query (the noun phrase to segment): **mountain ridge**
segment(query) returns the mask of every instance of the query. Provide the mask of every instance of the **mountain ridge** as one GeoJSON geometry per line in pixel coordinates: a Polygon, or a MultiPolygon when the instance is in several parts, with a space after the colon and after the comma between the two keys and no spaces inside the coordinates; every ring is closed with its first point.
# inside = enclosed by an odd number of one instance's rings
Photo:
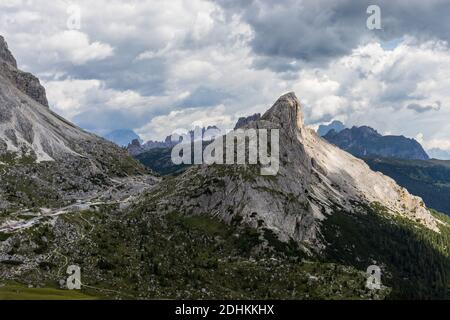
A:
{"type": "Polygon", "coordinates": [[[332,130],[322,137],[329,142],[358,157],[369,157],[373,156],[388,157],[413,160],[428,160],[429,158],[427,154],[420,144],[416,140],[407,138],[403,136],[383,136],[374,129],[368,126],[363,126],[359,127],[353,126],[355,127],[344,129],[339,132],[332,130]]]}
{"type": "Polygon", "coordinates": [[[113,185],[111,177],[122,177],[135,174],[145,174],[149,172],[119,147],[93,134],[84,131],[52,111],[45,103],[45,91],[36,77],[16,69],[16,62],[3,37],[0,41],[0,170],[2,185],[0,187],[0,210],[11,210],[18,205],[34,207],[39,205],[54,206],[60,205],[113,185]],[[11,74],[20,75],[12,78],[11,74]],[[34,95],[36,87],[38,96],[34,95]]]}

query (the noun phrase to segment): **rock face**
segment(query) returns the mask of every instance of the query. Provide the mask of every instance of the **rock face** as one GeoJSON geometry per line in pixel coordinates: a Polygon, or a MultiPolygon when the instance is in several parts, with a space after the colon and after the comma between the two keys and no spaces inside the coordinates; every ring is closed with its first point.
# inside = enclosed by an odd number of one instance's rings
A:
{"type": "Polygon", "coordinates": [[[69,195],[75,197],[78,193],[89,192],[108,184],[110,176],[123,176],[134,173],[142,173],[146,171],[123,150],[114,144],[82,130],[53,112],[47,107],[45,91],[40,85],[38,79],[31,75],[17,70],[15,61],[3,39],[0,40],[0,172],[2,184],[0,188],[0,210],[8,207],[8,203],[20,202],[24,205],[34,205],[44,200],[61,200],[69,195]]]}
{"type": "Polygon", "coordinates": [[[345,129],[339,132],[333,130],[323,137],[331,143],[352,154],[358,157],[372,157],[376,156],[412,160],[428,160],[429,158],[427,154],[422,147],[416,140],[406,138],[402,136],[383,136],[372,128],[365,126],[360,127],[354,127],[350,129],[345,129]]]}
{"type": "Polygon", "coordinates": [[[48,107],[48,101],[46,95],[45,89],[40,83],[38,78],[29,73],[23,72],[17,69],[17,64],[15,59],[9,50],[4,38],[0,36],[0,71],[3,77],[9,79],[14,86],[21,91],[39,103],[47,107],[48,107]]]}
{"type": "Polygon", "coordinates": [[[15,79],[2,72],[0,76],[0,144],[4,145],[2,153],[13,152],[21,156],[30,155],[38,161],[50,161],[62,158],[69,154],[74,155],[78,154],[76,147],[78,141],[92,140],[94,136],[84,132],[55,114],[46,106],[38,102],[18,87],[15,79]]]}
{"type": "Polygon", "coordinates": [[[2,36],[0,34],[0,61],[8,64],[12,66],[13,67],[17,68],[17,63],[11,52],[9,51],[8,46],[6,42],[2,36]]]}
{"type": "MultiPolygon", "coordinates": [[[[151,140],[146,142],[142,144],[140,140],[134,138],[128,146],[127,149],[130,155],[134,157],[150,151],[156,149],[170,149],[174,147],[179,141],[172,141],[172,136],[167,136],[164,141],[155,141],[151,140]]],[[[214,132],[214,136],[216,132],[220,132],[219,128],[215,126],[209,126],[201,128],[198,127],[196,128],[199,135],[200,131],[205,140],[208,140],[205,133],[209,130],[212,130],[209,132],[214,132]]],[[[196,139],[195,134],[193,129],[189,133],[191,137],[191,141],[196,139]]]]}
{"type": "Polygon", "coordinates": [[[280,129],[280,169],[278,175],[270,177],[261,176],[257,166],[245,165],[205,165],[193,168],[177,178],[170,188],[162,184],[160,193],[169,194],[162,202],[168,211],[213,215],[229,223],[237,221],[256,228],[268,229],[275,233],[283,241],[294,240],[308,248],[319,250],[324,246],[320,237],[320,223],[337,210],[342,210],[364,214],[363,206],[383,205],[392,215],[399,215],[421,223],[432,230],[438,230],[435,219],[425,207],[421,199],[410,195],[405,189],[398,186],[392,179],[373,171],[362,161],[330,144],[305,127],[302,106],[293,92],[283,96],[257,121],[249,123],[244,129],[280,129]]]}
{"type": "Polygon", "coordinates": [[[80,156],[84,155],[82,144],[89,142],[99,142],[103,140],[96,136],[85,132],[49,110],[46,100],[44,88],[40,86],[39,81],[36,77],[16,69],[16,63],[2,37],[0,43],[1,61],[0,84],[0,143],[3,147],[1,153],[11,152],[20,157],[29,156],[39,162],[65,159],[68,156],[80,156]]]}

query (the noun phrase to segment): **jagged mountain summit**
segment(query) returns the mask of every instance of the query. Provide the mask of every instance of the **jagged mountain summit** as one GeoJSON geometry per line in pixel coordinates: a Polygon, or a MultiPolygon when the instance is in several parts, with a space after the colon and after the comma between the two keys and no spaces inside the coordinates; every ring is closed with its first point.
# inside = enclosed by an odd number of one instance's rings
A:
{"type": "Polygon", "coordinates": [[[6,78],[18,89],[24,93],[37,102],[43,105],[48,107],[48,103],[46,95],[45,88],[41,85],[39,81],[36,77],[29,73],[24,72],[18,69],[16,60],[12,54],[9,50],[6,42],[2,36],[0,36],[0,67],[1,75],[6,78]]]}
{"type": "Polygon", "coordinates": [[[373,128],[365,126],[353,127],[350,129],[345,129],[338,132],[334,130],[329,131],[324,137],[327,141],[356,156],[361,158],[366,157],[382,157],[402,159],[413,160],[428,160],[429,158],[427,154],[423,148],[416,140],[407,138],[403,136],[391,136],[393,135],[384,136],[379,133],[373,128]]]}
{"type": "MultiPolygon", "coordinates": [[[[205,165],[193,168],[176,178],[175,188],[171,190],[164,190],[168,195],[163,201],[170,211],[189,212],[216,216],[229,223],[237,219],[256,228],[269,229],[284,241],[294,240],[318,250],[324,245],[320,238],[320,223],[339,209],[348,212],[365,212],[360,208],[381,205],[394,216],[401,216],[414,221],[418,221],[427,228],[438,231],[437,222],[427,209],[420,198],[410,195],[407,190],[397,185],[392,179],[373,171],[362,161],[320,138],[311,130],[305,127],[302,106],[293,92],[283,96],[257,121],[250,123],[242,129],[280,129],[280,170],[276,176],[266,177],[259,175],[259,170],[250,165],[244,166],[205,165]]],[[[160,188],[164,189],[164,183],[160,188]]]]}
{"type": "MultiPolygon", "coordinates": [[[[150,151],[157,149],[170,149],[179,143],[180,136],[174,135],[170,135],[165,137],[165,141],[155,141],[151,140],[143,143],[138,139],[134,139],[128,144],[127,149],[129,154],[135,157],[150,151]]],[[[195,132],[202,135],[206,139],[204,136],[207,131],[211,130],[215,132],[220,132],[220,130],[217,126],[214,125],[206,127],[200,128],[198,127],[191,130],[187,133],[191,138],[192,140],[196,139],[195,132]]]]}
{"type": "Polygon", "coordinates": [[[16,61],[3,38],[0,38],[0,172],[2,183],[0,187],[0,210],[10,208],[17,205],[31,206],[44,205],[56,205],[64,199],[75,199],[85,192],[93,192],[108,185],[111,177],[119,177],[146,172],[144,168],[116,145],[97,136],[84,131],[49,109],[44,89],[34,75],[20,71],[17,67],[16,61]]]}

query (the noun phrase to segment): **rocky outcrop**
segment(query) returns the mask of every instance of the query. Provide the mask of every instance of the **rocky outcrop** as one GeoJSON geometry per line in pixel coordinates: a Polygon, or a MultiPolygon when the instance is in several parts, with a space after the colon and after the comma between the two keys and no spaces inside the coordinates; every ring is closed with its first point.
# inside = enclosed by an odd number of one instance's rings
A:
{"type": "Polygon", "coordinates": [[[4,59],[0,63],[0,137],[9,152],[13,152],[20,157],[27,155],[39,161],[47,161],[65,159],[67,155],[77,156],[82,152],[80,144],[85,141],[95,141],[100,138],[85,132],[49,110],[44,88],[39,84],[39,80],[32,75],[18,70],[12,62],[11,55],[5,43],[2,48],[4,59]]]}
{"type": "Polygon", "coordinates": [[[128,153],[133,156],[136,156],[142,153],[142,146],[141,142],[137,139],[135,139],[128,145],[127,149],[128,153]]]}
{"type": "Polygon", "coordinates": [[[40,83],[39,79],[31,74],[18,70],[16,61],[12,54],[9,50],[4,38],[0,36],[0,72],[2,76],[9,79],[14,86],[37,102],[47,107],[48,107],[48,102],[45,89],[40,83]]]}
{"type": "Polygon", "coordinates": [[[0,34],[0,62],[3,62],[15,68],[17,68],[17,63],[14,57],[11,52],[10,52],[7,44],[3,37],[0,34]]]}
{"type": "Polygon", "coordinates": [[[47,107],[48,107],[48,102],[45,89],[40,83],[39,79],[33,75],[29,73],[23,72],[17,69],[13,68],[9,65],[4,65],[0,67],[2,73],[5,77],[9,78],[12,83],[21,91],[37,102],[47,107]]]}

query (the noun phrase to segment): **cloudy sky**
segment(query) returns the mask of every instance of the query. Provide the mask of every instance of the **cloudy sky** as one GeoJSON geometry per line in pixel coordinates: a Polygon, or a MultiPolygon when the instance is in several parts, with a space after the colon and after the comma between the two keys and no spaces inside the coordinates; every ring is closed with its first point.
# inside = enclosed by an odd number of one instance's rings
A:
{"type": "Polygon", "coordinates": [[[369,125],[386,134],[401,134],[419,139],[427,148],[438,147],[450,150],[450,18],[450,2],[446,0],[373,1],[275,0],[169,0],[78,0],[0,0],[0,34],[6,38],[22,69],[38,75],[46,87],[52,109],[84,128],[102,134],[114,129],[132,128],[146,139],[162,138],[176,129],[189,127],[193,124],[216,124],[224,128],[232,127],[238,117],[264,111],[283,93],[294,90],[305,107],[307,123],[316,125],[338,119],[349,125],[369,125]],[[367,9],[373,3],[381,8],[381,29],[368,30],[366,22],[369,17],[367,9]]]}

